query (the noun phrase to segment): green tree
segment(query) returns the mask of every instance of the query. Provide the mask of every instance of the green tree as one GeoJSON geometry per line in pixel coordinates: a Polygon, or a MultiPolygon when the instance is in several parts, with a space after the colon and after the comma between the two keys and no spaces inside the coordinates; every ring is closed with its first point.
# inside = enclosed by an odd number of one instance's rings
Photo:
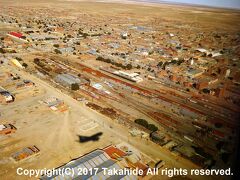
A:
{"type": "Polygon", "coordinates": [[[142,119],[136,119],[134,122],[147,128],[148,128],[148,122],[146,120],[142,119]]]}
{"type": "Polygon", "coordinates": [[[15,59],[19,60],[17,61],[22,61],[22,58],[18,57],[15,57],[15,59]]]}
{"type": "Polygon", "coordinates": [[[40,60],[39,58],[34,58],[34,63],[37,64],[41,61],[40,60]]]}
{"type": "Polygon", "coordinates": [[[157,66],[160,67],[164,64],[162,63],[164,62],[160,61],[157,66]]]}
{"type": "Polygon", "coordinates": [[[128,69],[128,70],[132,69],[132,65],[131,64],[127,64],[126,69],[128,69]]]}
{"type": "Polygon", "coordinates": [[[71,85],[71,90],[75,91],[78,90],[79,90],[79,85],[76,83],[75,83],[71,85]]]}
{"type": "Polygon", "coordinates": [[[153,132],[158,130],[158,126],[157,128],[154,124],[148,124],[147,130],[148,129],[153,132]]]}
{"type": "Polygon", "coordinates": [[[210,93],[210,90],[206,88],[204,88],[203,91],[203,93],[208,94],[210,93]]]}
{"type": "Polygon", "coordinates": [[[53,46],[57,48],[59,47],[59,44],[54,44],[53,46]]]}
{"type": "Polygon", "coordinates": [[[3,54],[6,52],[2,49],[4,48],[0,48],[0,53],[3,54]]]}
{"type": "Polygon", "coordinates": [[[28,67],[28,64],[27,63],[23,63],[22,66],[26,68],[28,67]]]}
{"type": "Polygon", "coordinates": [[[56,54],[62,54],[62,52],[60,50],[56,49],[54,50],[56,54]]]}

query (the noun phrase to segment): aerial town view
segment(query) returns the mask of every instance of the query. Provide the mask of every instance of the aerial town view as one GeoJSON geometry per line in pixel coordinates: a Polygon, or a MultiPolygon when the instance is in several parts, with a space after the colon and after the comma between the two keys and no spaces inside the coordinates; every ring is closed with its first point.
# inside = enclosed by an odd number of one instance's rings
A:
{"type": "Polygon", "coordinates": [[[240,0],[225,0],[228,4],[232,2],[231,6],[208,4],[185,4],[184,0],[157,1],[127,0],[122,1],[72,0],[0,0],[0,180],[23,180],[27,179],[56,180],[76,179],[83,180],[156,180],[179,179],[196,180],[215,179],[224,180],[233,179],[239,171],[237,161],[239,149],[240,99],[240,0]]]}

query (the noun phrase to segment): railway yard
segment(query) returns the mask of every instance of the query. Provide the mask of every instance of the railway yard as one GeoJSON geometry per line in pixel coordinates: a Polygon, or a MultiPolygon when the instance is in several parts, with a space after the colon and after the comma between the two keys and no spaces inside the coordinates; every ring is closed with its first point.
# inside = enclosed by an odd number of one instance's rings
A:
{"type": "MultiPolygon", "coordinates": [[[[25,1],[25,6],[14,2],[0,1],[0,153],[0,176],[4,179],[14,179],[17,167],[39,169],[60,167],[72,160],[100,150],[108,155],[109,161],[119,161],[120,167],[131,167],[145,170],[161,165],[158,169],[170,168],[180,168],[189,170],[197,168],[212,169],[226,169],[232,166],[237,153],[236,144],[239,132],[240,72],[240,56],[239,11],[163,4],[155,6],[149,5],[89,2],[63,1],[44,1],[36,2],[25,1]],[[90,138],[95,134],[99,135],[98,139],[82,143],[80,136],[90,138]],[[124,162],[114,158],[109,149],[123,158],[124,162]],[[126,147],[131,150],[131,155],[127,155],[126,147]]],[[[205,176],[189,176],[178,173],[176,178],[205,179],[205,176]]],[[[140,179],[159,179],[159,175],[146,175],[136,177],[140,179]]],[[[213,176],[208,179],[228,179],[228,176],[213,176]]],[[[173,178],[166,175],[161,175],[161,179],[173,178]]],[[[20,175],[19,179],[28,179],[20,175]]]]}

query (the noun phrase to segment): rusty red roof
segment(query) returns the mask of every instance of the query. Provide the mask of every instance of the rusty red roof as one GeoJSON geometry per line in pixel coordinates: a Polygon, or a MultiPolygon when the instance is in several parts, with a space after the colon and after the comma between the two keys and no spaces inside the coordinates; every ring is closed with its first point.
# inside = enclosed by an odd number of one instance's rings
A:
{"type": "Polygon", "coordinates": [[[20,38],[24,35],[18,32],[10,32],[9,34],[16,37],[20,38]]]}
{"type": "Polygon", "coordinates": [[[126,155],[126,153],[119,149],[113,146],[110,146],[104,149],[104,150],[112,159],[116,159],[122,157],[126,155]]]}

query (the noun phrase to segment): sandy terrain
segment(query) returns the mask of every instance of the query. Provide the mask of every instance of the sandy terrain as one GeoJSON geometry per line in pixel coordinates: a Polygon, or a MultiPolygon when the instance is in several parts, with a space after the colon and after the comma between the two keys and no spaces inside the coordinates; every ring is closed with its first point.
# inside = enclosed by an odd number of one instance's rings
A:
{"type": "MultiPolygon", "coordinates": [[[[28,77],[28,78],[36,83],[38,91],[34,96],[18,100],[14,104],[10,104],[7,106],[0,106],[4,113],[3,113],[1,122],[13,123],[18,129],[16,133],[2,139],[0,148],[2,153],[0,154],[1,164],[0,162],[1,176],[4,179],[13,179],[16,175],[16,170],[18,167],[39,169],[44,168],[53,168],[65,163],[72,159],[80,156],[94,149],[104,147],[112,143],[117,144],[123,141],[127,142],[133,145],[153,159],[162,159],[166,161],[169,167],[189,168],[198,167],[187,161],[178,157],[176,162],[176,156],[172,155],[169,151],[153,143],[137,138],[130,137],[124,128],[111,120],[96,112],[88,108],[81,103],[64,94],[58,90],[51,87],[51,86],[35,77],[24,72],[17,72],[24,78],[28,77]],[[60,97],[70,108],[70,110],[64,113],[54,112],[38,102],[38,101],[50,96],[60,97]],[[31,145],[36,145],[41,151],[38,156],[16,163],[10,158],[11,154],[24,147],[30,146],[31,145]],[[98,142],[89,142],[85,144],[79,144],[77,134],[91,135],[98,132],[103,132],[103,135],[98,142]],[[85,131],[81,131],[81,126],[85,123],[89,123],[89,121],[94,121],[98,123],[98,127],[85,131]],[[148,147],[150,143],[153,148],[149,149],[148,147]],[[7,111],[3,109],[11,109],[11,111],[7,110],[7,111]],[[32,114],[30,117],[28,113],[32,114]]],[[[18,179],[29,179],[26,177],[22,176],[18,179]]],[[[14,72],[16,70],[10,68],[14,72]]]]}
{"type": "Polygon", "coordinates": [[[3,7],[6,4],[12,6],[35,7],[39,6],[44,7],[51,7],[56,8],[59,10],[70,10],[74,14],[80,13],[97,14],[101,16],[116,16],[124,18],[131,16],[131,18],[145,18],[151,21],[165,19],[163,20],[176,21],[190,23],[195,23],[199,24],[199,27],[203,28],[224,29],[230,31],[240,27],[237,25],[240,23],[239,16],[239,11],[235,10],[228,10],[197,7],[177,5],[159,4],[160,5],[149,6],[149,3],[144,6],[135,3],[126,5],[124,4],[104,2],[100,2],[78,1],[63,1],[53,0],[49,1],[43,0],[38,1],[34,0],[35,1],[24,0],[20,2],[11,1],[7,1],[3,0],[0,3],[3,7]]]}

